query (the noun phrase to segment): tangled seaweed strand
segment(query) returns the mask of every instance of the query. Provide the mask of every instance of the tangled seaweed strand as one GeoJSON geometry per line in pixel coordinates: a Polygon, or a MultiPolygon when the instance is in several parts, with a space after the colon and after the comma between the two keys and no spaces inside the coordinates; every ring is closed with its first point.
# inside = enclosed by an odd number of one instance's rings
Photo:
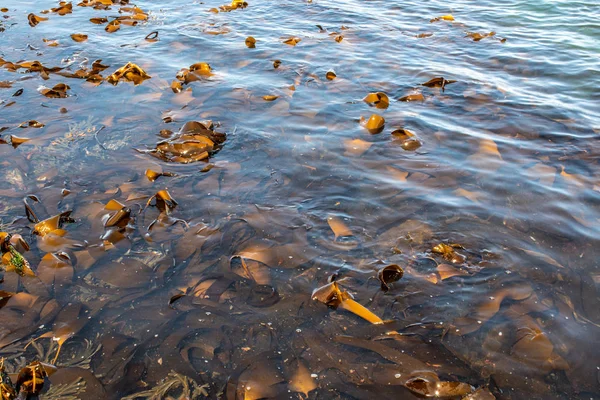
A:
{"type": "Polygon", "coordinates": [[[169,399],[173,397],[167,395],[178,389],[180,394],[174,398],[183,399],[195,399],[208,396],[206,389],[208,385],[199,386],[195,381],[186,376],[179,374],[174,371],[171,371],[162,383],[149,390],[141,392],[128,396],[122,398],[122,400],[134,400],[139,399],[154,400],[169,399]]]}

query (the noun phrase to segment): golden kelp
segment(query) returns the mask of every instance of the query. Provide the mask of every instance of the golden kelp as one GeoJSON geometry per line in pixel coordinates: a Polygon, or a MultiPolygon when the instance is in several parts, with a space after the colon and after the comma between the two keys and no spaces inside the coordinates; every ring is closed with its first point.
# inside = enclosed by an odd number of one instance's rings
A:
{"type": "Polygon", "coordinates": [[[449,14],[450,15],[445,15],[431,19],[430,22],[431,23],[441,21],[453,21],[455,20],[453,16],[449,14]]]}
{"type": "MultiPolygon", "coordinates": [[[[0,246],[2,254],[2,263],[7,272],[16,272],[18,275],[23,276],[35,277],[35,274],[31,268],[29,263],[17,249],[17,242],[20,240],[24,240],[19,236],[13,236],[5,232],[0,232],[0,246]]],[[[25,242],[25,252],[29,249],[29,245],[25,242]]]]}
{"type": "Polygon", "coordinates": [[[360,304],[353,300],[352,296],[346,291],[342,292],[337,282],[335,281],[314,290],[312,294],[312,299],[320,302],[330,307],[335,309],[339,307],[351,312],[360,317],[374,324],[379,324],[384,323],[382,319],[360,304]]]}
{"type": "Polygon", "coordinates": [[[41,94],[47,97],[52,98],[64,98],[68,97],[67,91],[71,87],[63,83],[59,83],[52,88],[40,87],[38,90],[41,94]]]}
{"type": "Polygon", "coordinates": [[[88,35],[82,34],[71,34],[71,37],[74,41],[78,42],[82,42],[87,41],[88,37],[88,35]]]}
{"type": "Polygon", "coordinates": [[[431,87],[439,87],[444,91],[446,85],[451,84],[457,82],[454,80],[447,80],[443,77],[436,77],[422,84],[422,86],[431,87]]]}
{"type": "Polygon", "coordinates": [[[387,109],[389,106],[389,99],[388,97],[385,93],[381,92],[378,92],[374,93],[370,93],[362,100],[365,102],[370,105],[380,109],[387,109]]]}
{"type": "Polygon", "coordinates": [[[296,46],[301,40],[301,38],[295,37],[291,37],[284,40],[283,43],[292,46],[296,46]]]}
{"type": "Polygon", "coordinates": [[[36,14],[30,13],[28,16],[29,25],[32,27],[34,27],[43,21],[47,21],[49,19],[47,18],[34,15],[36,14]]]}
{"type": "Polygon", "coordinates": [[[440,243],[432,248],[432,252],[439,254],[447,261],[451,262],[455,264],[461,264],[466,261],[466,257],[460,253],[456,252],[456,249],[463,249],[463,246],[456,244],[450,244],[440,243]]]}
{"type": "Polygon", "coordinates": [[[193,64],[188,68],[183,68],[177,73],[176,78],[184,84],[188,84],[191,82],[197,81],[212,76],[212,70],[211,66],[207,63],[203,62],[193,64]]]}
{"type": "Polygon", "coordinates": [[[145,71],[134,63],[129,62],[122,67],[118,69],[112,74],[106,78],[108,82],[116,86],[121,80],[132,82],[136,85],[140,85],[143,81],[152,78],[145,71]]]}
{"type": "Polygon", "coordinates": [[[397,129],[391,132],[391,134],[394,138],[394,139],[399,141],[402,148],[408,151],[413,151],[421,147],[422,144],[415,134],[407,129],[401,128],[402,129],[397,129]]]}
{"type": "Polygon", "coordinates": [[[221,148],[226,138],[225,134],[214,131],[212,122],[208,121],[203,122],[191,121],[184,124],[178,133],[170,137],[166,140],[159,142],[153,150],[143,151],[165,161],[187,164],[188,163],[200,161],[207,161],[210,155],[213,154],[221,148]]]}
{"type": "Polygon", "coordinates": [[[496,33],[492,31],[492,32],[481,34],[482,33],[472,32],[466,32],[466,36],[464,37],[468,37],[470,38],[474,40],[472,41],[479,41],[483,39],[495,36],[496,33]]]}
{"type": "Polygon", "coordinates": [[[245,39],[245,43],[248,48],[255,48],[256,46],[256,40],[254,37],[250,36],[245,39]]]}
{"type": "Polygon", "coordinates": [[[419,92],[415,93],[409,94],[398,99],[400,100],[398,101],[407,102],[424,101],[425,99],[424,95],[421,93],[417,93],[419,92]]]}
{"type": "Polygon", "coordinates": [[[381,116],[377,114],[373,114],[367,119],[361,116],[360,122],[362,126],[366,129],[372,134],[377,134],[383,131],[385,124],[385,119],[381,116]]]}
{"type": "Polygon", "coordinates": [[[58,14],[62,16],[72,13],[73,4],[70,2],[61,1],[59,4],[59,7],[52,8],[50,11],[58,14]]]}

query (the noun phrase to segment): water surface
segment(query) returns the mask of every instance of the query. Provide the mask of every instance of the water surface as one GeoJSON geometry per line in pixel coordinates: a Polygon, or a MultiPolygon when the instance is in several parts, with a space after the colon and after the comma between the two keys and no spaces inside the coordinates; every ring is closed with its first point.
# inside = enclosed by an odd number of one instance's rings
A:
{"type": "MultiPolygon", "coordinates": [[[[462,382],[499,399],[599,398],[600,394],[599,200],[600,5],[590,1],[327,1],[250,1],[246,8],[214,13],[221,1],[140,1],[136,3],[144,17],[110,34],[89,18],[115,19],[140,12],[77,6],[67,15],[40,12],[58,6],[56,1],[4,1],[0,31],[0,105],[1,153],[0,212],[2,231],[23,236],[32,247],[25,255],[37,276],[27,278],[5,271],[0,290],[16,294],[0,310],[0,352],[10,373],[32,360],[53,361],[57,346],[46,338],[23,350],[30,340],[65,323],[70,333],[56,363],[63,370],[54,381],[68,384],[83,378],[79,399],[166,396],[164,384],[186,376],[204,387],[186,396],[235,399],[282,398],[354,399],[416,397],[409,380],[462,382]],[[228,138],[209,159],[185,164],[154,157],[148,151],[190,121],[209,121],[228,138]],[[332,280],[386,323],[373,325],[339,306],[337,310],[311,298],[311,292],[332,280]],[[73,78],[75,71],[89,71],[96,59],[109,68],[99,72],[104,79],[130,61],[152,76],[139,85],[73,78]],[[71,209],[73,221],[62,226],[62,235],[36,236],[23,199],[41,220],[71,209]],[[181,70],[203,61],[213,70],[175,92],[170,88],[181,70]],[[383,293],[376,273],[390,263],[403,267],[405,276],[383,293]],[[375,113],[386,120],[382,133],[372,134],[359,122],[375,113]],[[377,109],[362,100],[371,92],[384,92],[390,100],[388,109],[377,109]],[[116,228],[106,221],[116,213],[106,203],[118,200],[129,214],[116,228]],[[40,91],[60,83],[68,84],[67,98],[47,98],[40,91]],[[34,60],[63,70],[43,74],[18,65],[34,60]],[[391,132],[408,129],[421,147],[409,146],[391,132]],[[164,189],[178,202],[174,208],[150,196],[164,189]],[[438,76],[452,82],[441,88],[421,85],[438,76]],[[49,18],[32,28],[27,22],[29,13],[49,18]],[[441,243],[453,247],[458,256],[435,253],[441,243]],[[61,256],[60,269],[48,261],[48,253],[61,256]],[[145,171],[170,173],[150,182],[145,171]],[[398,100],[410,94],[423,94],[421,100],[407,102],[398,100]],[[73,41],[74,32],[89,36],[84,42],[73,41]],[[44,127],[18,127],[34,119],[44,127]],[[247,36],[256,38],[256,48],[245,46],[247,36]],[[291,37],[301,39],[295,46],[283,43],[291,37]],[[455,20],[429,21],[450,14],[455,20]],[[157,41],[144,39],[156,30],[157,41]]],[[[183,394],[176,383],[171,396],[183,394]]]]}

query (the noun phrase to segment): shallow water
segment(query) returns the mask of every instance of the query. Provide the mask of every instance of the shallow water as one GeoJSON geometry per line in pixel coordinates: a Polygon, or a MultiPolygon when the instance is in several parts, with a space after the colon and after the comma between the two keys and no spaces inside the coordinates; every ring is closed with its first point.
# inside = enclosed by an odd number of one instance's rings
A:
{"type": "Polygon", "coordinates": [[[160,385],[172,371],[195,380],[210,398],[411,398],[418,395],[407,379],[465,382],[500,399],[596,398],[600,396],[599,202],[600,64],[600,4],[589,1],[491,2],[251,1],[247,8],[213,14],[221,1],[137,1],[149,18],[110,34],[88,19],[129,15],[114,4],[108,11],[74,5],[71,14],[40,13],[59,4],[53,1],[4,1],[0,31],[0,102],[1,164],[5,178],[0,184],[1,231],[22,235],[32,246],[25,254],[37,276],[27,278],[5,271],[0,290],[20,294],[0,304],[0,352],[10,373],[35,359],[52,361],[57,348],[46,338],[23,350],[30,340],[65,325],[68,339],[55,364],[63,369],[49,378],[55,387],[83,378],[79,398],[119,398],[145,391],[160,396],[160,385]],[[181,165],[148,154],[161,141],[160,130],[178,132],[187,121],[211,120],[228,138],[209,160],[181,165]],[[387,323],[373,325],[339,306],[336,310],[310,298],[312,292],[333,278],[359,302],[387,323]],[[138,85],[129,82],[93,84],[67,75],[100,60],[109,68],[99,73],[105,78],[130,61],[152,76],[138,85]],[[40,220],[71,209],[74,222],[63,224],[61,235],[35,235],[22,198],[27,202],[40,220]],[[179,71],[199,62],[209,63],[213,71],[175,93],[170,87],[179,71]],[[383,293],[376,273],[389,263],[404,267],[404,277],[383,293]],[[104,207],[112,199],[132,210],[119,229],[105,225],[114,212],[104,207]],[[35,60],[64,70],[45,75],[5,64],[35,60]],[[371,134],[359,121],[375,113],[386,119],[383,133],[371,134]],[[392,132],[403,127],[413,133],[422,146],[409,151],[392,132]],[[373,107],[362,100],[369,92],[384,92],[390,98],[387,110],[373,107]],[[46,98],[39,89],[62,83],[70,85],[67,98],[46,98]],[[163,188],[179,203],[173,208],[148,199],[163,188]],[[441,243],[454,244],[459,257],[445,259],[432,249],[441,243]],[[442,88],[421,86],[435,76],[455,81],[442,88]],[[60,269],[41,257],[64,252],[60,269]],[[149,181],[145,170],[176,174],[149,181]],[[28,13],[50,18],[30,28],[28,13]],[[399,102],[399,98],[421,92],[423,101],[399,102]],[[40,128],[18,126],[32,119],[45,125],[40,128]],[[495,34],[475,42],[467,33],[495,34]],[[71,40],[72,33],[88,34],[86,42],[71,40]],[[247,36],[256,37],[256,49],[245,46],[247,36]],[[294,46],[282,43],[291,36],[302,40],[294,46]],[[158,42],[143,39],[157,30],[158,42]],[[430,19],[451,14],[455,21],[430,19]],[[42,39],[58,40],[54,48],[42,39]]]}

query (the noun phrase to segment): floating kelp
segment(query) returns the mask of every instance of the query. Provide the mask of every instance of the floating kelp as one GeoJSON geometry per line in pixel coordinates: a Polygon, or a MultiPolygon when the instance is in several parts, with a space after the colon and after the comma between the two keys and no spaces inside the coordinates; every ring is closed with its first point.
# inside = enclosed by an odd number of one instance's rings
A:
{"type": "Polygon", "coordinates": [[[442,255],[445,260],[451,262],[455,264],[461,264],[466,261],[466,257],[460,253],[456,252],[456,249],[463,249],[463,246],[456,244],[450,244],[440,243],[432,248],[432,252],[438,254],[442,255]]]}
{"type": "Polygon", "coordinates": [[[104,17],[93,17],[95,18],[91,18],[90,21],[91,22],[94,24],[100,25],[104,24],[108,22],[108,19],[104,17]]]}
{"type": "Polygon", "coordinates": [[[360,317],[374,324],[379,324],[384,323],[382,319],[360,304],[353,300],[352,296],[346,291],[341,291],[338,283],[334,281],[328,284],[314,290],[312,294],[312,299],[323,303],[329,307],[336,309],[340,307],[355,314],[360,317]]]}
{"type": "Polygon", "coordinates": [[[33,229],[33,233],[42,237],[47,235],[56,231],[62,230],[63,225],[66,223],[71,223],[75,221],[70,217],[72,211],[66,211],[61,213],[42,221],[36,223],[33,229]]]}
{"type": "Polygon", "coordinates": [[[401,279],[404,274],[404,270],[399,266],[395,264],[391,264],[379,270],[379,271],[377,276],[381,284],[381,288],[385,293],[390,289],[389,285],[401,279]]]}
{"type": "Polygon", "coordinates": [[[383,131],[385,123],[385,119],[381,116],[377,114],[373,114],[367,119],[361,116],[360,123],[369,133],[373,134],[377,134],[383,131]]]}
{"type": "Polygon", "coordinates": [[[36,14],[30,13],[28,16],[29,25],[32,27],[34,27],[43,21],[47,21],[49,19],[47,18],[34,15],[36,14]]]}
{"type": "Polygon", "coordinates": [[[24,122],[19,125],[20,128],[25,128],[29,127],[36,128],[41,128],[45,126],[44,124],[39,122],[35,120],[29,120],[31,121],[24,122]]]}
{"type": "Polygon", "coordinates": [[[58,7],[52,8],[50,10],[51,12],[56,13],[62,16],[72,13],[73,6],[71,2],[61,1],[58,7]]]}
{"type": "Polygon", "coordinates": [[[116,86],[121,80],[132,82],[136,85],[141,84],[144,80],[152,78],[144,70],[135,64],[129,62],[122,67],[118,69],[112,74],[106,78],[108,82],[116,86]]]}
{"type": "Polygon", "coordinates": [[[211,11],[214,12],[213,10],[217,11],[228,12],[238,9],[243,9],[247,7],[248,7],[248,3],[246,1],[240,0],[232,0],[231,4],[229,5],[224,5],[220,6],[218,10],[216,9],[211,9],[211,11]]]}
{"type": "Polygon", "coordinates": [[[405,102],[409,102],[424,101],[425,99],[424,95],[421,93],[417,92],[415,93],[409,94],[398,99],[400,101],[405,102]]]}
{"type": "Polygon", "coordinates": [[[436,77],[438,78],[433,78],[430,80],[422,84],[422,86],[431,87],[439,87],[444,91],[446,85],[451,84],[457,82],[454,80],[447,80],[443,77],[436,77]]]}
{"type": "Polygon", "coordinates": [[[385,93],[381,92],[377,92],[375,93],[370,93],[362,100],[366,103],[379,109],[387,109],[389,106],[389,99],[387,95],[385,93]]]}
{"type": "Polygon", "coordinates": [[[148,153],[164,161],[180,163],[185,164],[200,161],[207,161],[211,155],[217,152],[222,146],[226,138],[225,134],[214,131],[212,122],[208,121],[203,122],[191,121],[184,124],[178,133],[166,140],[160,142],[156,145],[155,149],[143,152],[148,153]]]}
{"type": "Polygon", "coordinates": [[[197,81],[212,76],[212,69],[208,63],[201,62],[193,64],[188,68],[183,68],[177,73],[176,78],[184,84],[188,84],[191,82],[197,81]]]}
{"type": "Polygon", "coordinates": [[[71,37],[74,41],[78,42],[82,42],[87,41],[88,37],[88,35],[82,34],[71,34],[71,37]]]}
{"type": "Polygon", "coordinates": [[[158,172],[148,169],[144,172],[146,176],[150,182],[154,182],[157,178],[162,176],[169,177],[173,177],[178,175],[173,173],[167,172],[158,172]]]}
{"type": "Polygon", "coordinates": [[[296,46],[301,40],[301,38],[295,37],[291,37],[284,40],[283,43],[292,46],[296,46]]]}
{"type": "Polygon", "coordinates": [[[430,23],[441,21],[453,21],[455,20],[453,16],[454,15],[442,15],[444,16],[437,17],[430,20],[430,23]]]}
{"type": "Polygon", "coordinates": [[[464,37],[468,37],[470,38],[474,40],[472,41],[479,41],[483,39],[495,36],[496,33],[492,31],[492,32],[481,34],[482,33],[472,32],[466,32],[466,36],[464,37]]]}
{"type": "Polygon", "coordinates": [[[66,91],[70,89],[70,86],[67,85],[63,83],[59,83],[52,88],[40,87],[38,90],[41,94],[49,98],[65,98],[69,96],[66,91]]]}
{"type": "Polygon", "coordinates": [[[102,64],[102,60],[96,60],[92,62],[91,68],[81,65],[79,69],[72,73],[70,72],[63,71],[56,73],[62,76],[71,78],[84,79],[89,82],[95,85],[99,85],[105,80],[100,73],[109,67],[102,64]]]}
{"type": "Polygon", "coordinates": [[[250,36],[245,39],[245,43],[248,48],[255,48],[256,46],[256,40],[254,37],[250,36]]]}
{"type": "Polygon", "coordinates": [[[119,30],[121,26],[121,24],[120,20],[116,19],[115,19],[110,22],[109,22],[105,28],[105,31],[109,33],[113,33],[119,30]]]}
{"type": "Polygon", "coordinates": [[[57,40],[49,39],[43,39],[43,42],[46,43],[47,46],[51,47],[55,47],[59,45],[59,42],[57,40]]]}
{"type": "Polygon", "coordinates": [[[166,213],[170,213],[178,204],[176,200],[172,198],[171,194],[166,190],[160,190],[156,194],[149,198],[147,202],[147,206],[153,205],[158,208],[160,212],[166,213]]]}
{"type": "Polygon", "coordinates": [[[36,276],[35,272],[31,269],[30,265],[26,258],[25,259],[19,250],[24,251],[29,251],[29,246],[20,235],[13,236],[5,232],[0,232],[0,246],[2,254],[2,263],[6,272],[14,272],[21,276],[35,277],[36,276]]]}
{"type": "Polygon", "coordinates": [[[20,146],[20,145],[30,141],[32,139],[20,137],[15,135],[10,135],[10,143],[12,146],[15,149],[20,146]]]}
{"type": "Polygon", "coordinates": [[[414,133],[406,129],[402,128],[401,129],[397,129],[391,132],[391,134],[394,138],[396,140],[400,142],[401,147],[405,150],[409,151],[413,151],[421,147],[421,143],[414,133]]]}

